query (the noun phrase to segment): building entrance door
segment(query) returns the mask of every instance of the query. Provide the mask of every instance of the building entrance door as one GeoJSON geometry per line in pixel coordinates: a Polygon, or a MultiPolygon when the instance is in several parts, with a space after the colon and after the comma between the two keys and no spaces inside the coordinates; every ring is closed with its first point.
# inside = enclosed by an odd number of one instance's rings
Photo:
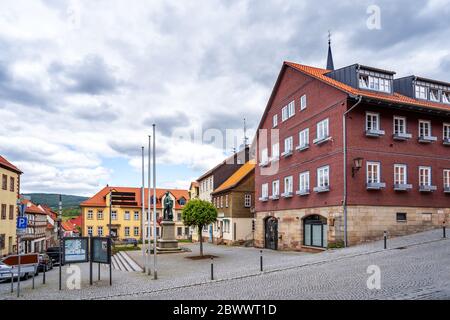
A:
{"type": "Polygon", "coordinates": [[[304,245],[309,246],[325,248],[328,246],[327,239],[327,235],[328,231],[326,218],[318,215],[313,215],[305,218],[303,222],[304,238],[304,245]]]}
{"type": "Polygon", "coordinates": [[[278,248],[278,223],[277,219],[273,217],[270,217],[266,219],[265,224],[265,248],[273,250],[277,250],[278,248]]]}

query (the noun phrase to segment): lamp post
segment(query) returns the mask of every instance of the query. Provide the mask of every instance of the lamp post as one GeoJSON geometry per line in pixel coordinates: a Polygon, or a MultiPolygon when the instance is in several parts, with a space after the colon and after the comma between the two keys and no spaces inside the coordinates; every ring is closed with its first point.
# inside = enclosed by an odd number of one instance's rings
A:
{"type": "Polygon", "coordinates": [[[155,138],[156,130],[156,126],[157,125],[153,124],[153,221],[154,241],[153,245],[154,253],[154,280],[158,279],[157,278],[157,260],[156,241],[157,241],[156,236],[156,143],[155,138]]]}
{"type": "Polygon", "coordinates": [[[145,213],[145,163],[144,148],[142,145],[142,182],[141,199],[142,203],[141,214],[141,231],[142,251],[142,257],[144,264],[143,272],[145,273],[146,271],[146,266],[145,262],[146,256],[145,250],[146,252],[145,245],[145,232],[144,234],[145,227],[145,223],[144,219],[145,213]]]}

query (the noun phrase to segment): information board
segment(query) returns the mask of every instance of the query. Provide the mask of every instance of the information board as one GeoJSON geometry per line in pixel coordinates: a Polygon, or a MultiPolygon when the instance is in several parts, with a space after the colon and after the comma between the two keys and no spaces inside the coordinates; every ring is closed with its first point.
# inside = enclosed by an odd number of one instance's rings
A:
{"type": "Polygon", "coordinates": [[[63,259],[64,263],[81,263],[89,261],[88,248],[88,242],[89,238],[83,237],[76,238],[63,238],[63,259]]]}
{"type": "Polygon", "coordinates": [[[111,240],[110,238],[100,237],[92,237],[91,240],[91,261],[93,262],[105,264],[110,264],[111,262],[111,240]]]}

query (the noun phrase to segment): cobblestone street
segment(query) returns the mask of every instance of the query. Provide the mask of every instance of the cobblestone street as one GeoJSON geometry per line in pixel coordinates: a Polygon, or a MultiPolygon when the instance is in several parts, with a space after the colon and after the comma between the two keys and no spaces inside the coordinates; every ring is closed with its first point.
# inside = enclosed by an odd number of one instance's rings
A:
{"type": "MultiPolygon", "coordinates": [[[[89,287],[89,264],[80,264],[82,275],[81,290],[67,290],[66,283],[68,266],[64,266],[63,275],[64,279],[62,292],[58,291],[58,275],[57,268],[47,274],[47,284],[42,286],[42,274],[36,280],[36,290],[31,290],[31,280],[23,282],[22,299],[220,299],[450,299],[450,239],[442,239],[442,230],[436,230],[419,234],[388,240],[388,250],[383,250],[383,243],[380,241],[359,246],[316,254],[309,254],[292,252],[264,251],[264,273],[259,272],[259,250],[252,248],[229,247],[205,245],[205,253],[219,256],[215,261],[215,281],[210,281],[210,260],[193,261],[184,257],[197,255],[198,244],[187,245],[194,252],[158,256],[159,280],[155,281],[141,273],[113,272],[113,287],[109,286],[106,266],[101,267],[103,280],[89,287]],[[381,270],[381,290],[368,290],[366,283],[369,276],[366,269],[371,265],[378,265],[381,270]]],[[[9,293],[10,283],[2,283],[0,287],[0,299],[16,299],[15,293],[9,293]]],[[[139,251],[132,256],[139,263],[139,251]]],[[[94,269],[94,282],[97,278],[97,265],[94,269]]]]}

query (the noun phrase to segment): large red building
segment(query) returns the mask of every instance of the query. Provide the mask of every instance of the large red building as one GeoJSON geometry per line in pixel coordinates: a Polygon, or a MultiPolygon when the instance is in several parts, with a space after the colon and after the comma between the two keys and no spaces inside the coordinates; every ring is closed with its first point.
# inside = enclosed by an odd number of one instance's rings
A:
{"type": "Polygon", "coordinates": [[[256,205],[256,223],[255,242],[257,246],[275,249],[307,250],[313,248],[348,245],[380,238],[385,230],[392,236],[416,232],[440,226],[448,219],[450,212],[450,84],[414,76],[396,79],[394,72],[356,64],[336,70],[328,70],[285,62],[282,68],[260,123],[258,133],[258,164],[255,171],[256,205]]]}

